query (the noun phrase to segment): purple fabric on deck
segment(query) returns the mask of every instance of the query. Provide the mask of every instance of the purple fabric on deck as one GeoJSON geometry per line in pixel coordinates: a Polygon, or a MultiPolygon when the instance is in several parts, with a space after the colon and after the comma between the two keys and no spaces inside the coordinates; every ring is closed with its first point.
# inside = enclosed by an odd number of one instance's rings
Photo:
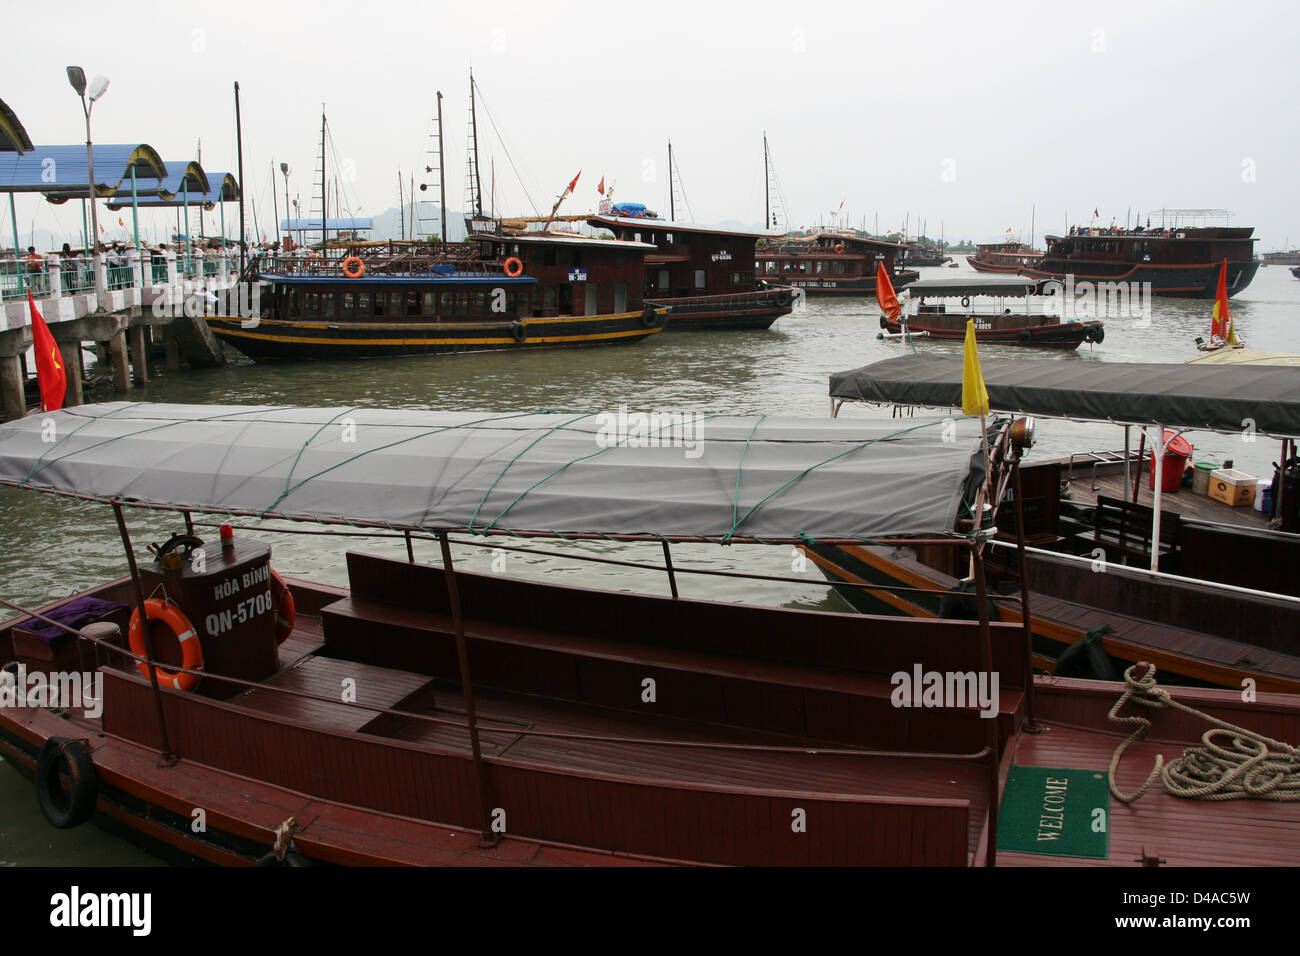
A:
{"type": "MultiPolygon", "coordinates": [[[[86,597],[71,601],[64,605],[45,613],[44,616],[73,628],[78,629],[86,624],[99,620],[115,611],[127,609],[125,605],[90,597],[86,597]]],[[[51,645],[57,651],[71,636],[68,632],[54,625],[38,619],[33,619],[21,626],[24,630],[51,645]]]]}

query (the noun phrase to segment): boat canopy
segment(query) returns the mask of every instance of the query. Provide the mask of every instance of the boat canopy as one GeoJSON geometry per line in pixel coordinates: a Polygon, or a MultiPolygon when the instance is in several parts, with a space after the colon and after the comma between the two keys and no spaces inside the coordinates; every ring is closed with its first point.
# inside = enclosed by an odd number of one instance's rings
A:
{"type": "MultiPolygon", "coordinates": [[[[1253,424],[1255,432],[1282,438],[1300,437],[1300,368],[1283,366],[1150,364],[1042,360],[992,359],[980,362],[991,406],[996,411],[1078,420],[1210,430],[1237,433],[1253,424]]],[[[960,407],[964,361],[959,357],[915,355],[890,359],[830,376],[831,399],[935,407],[960,407]]]]}
{"type": "Polygon", "coordinates": [[[70,408],[0,424],[0,483],[85,498],[157,507],[409,530],[491,532],[556,536],[623,535],[670,539],[738,541],[865,540],[885,535],[950,533],[964,503],[963,492],[982,480],[979,423],[946,419],[893,421],[800,419],[627,412],[485,414],[371,409],[114,403],[70,408]]]}
{"type": "Polygon", "coordinates": [[[990,276],[982,277],[941,278],[916,280],[908,284],[906,288],[912,298],[928,297],[939,298],[958,298],[968,296],[1020,296],[1041,294],[1043,285],[1049,280],[1030,279],[1016,276],[990,276]]]}

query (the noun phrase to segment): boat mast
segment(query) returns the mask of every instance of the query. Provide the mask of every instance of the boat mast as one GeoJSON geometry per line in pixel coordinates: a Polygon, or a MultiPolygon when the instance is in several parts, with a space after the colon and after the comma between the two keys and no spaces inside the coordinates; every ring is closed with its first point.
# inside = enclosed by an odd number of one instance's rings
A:
{"type": "Polygon", "coordinates": [[[770,203],[770,187],[769,164],[768,145],[765,130],[763,136],[764,168],[765,196],[765,229],[771,228],[770,203]]]}
{"type": "Polygon", "coordinates": [[[323,259],[327,257],[327,200],[328,190],[326,170],[326,120],[324,104],[322,104],[321,162],[322,174],[322,215],[321,219],[322,233],[322,247],[321,254],[323,259]]]}
{"type": "Polygon", "coordinates": [[[402,181],[399,167],[397,173],[397,180],[399,191],[399,204],[398,208],[399,214],[399,236],[403,241],[405,238],[405,210],[403,196],[402,181]]]}
{"type": "Polygon", "coordinates": [[[673,166],[671,140],[668,140],[668,165],[670,193],[669,197],[670,203],[670,212],[669,221],[675,221],[675,215],[673,181],[673,166]]]}
{"type": "Polygon", "coordinates": [[[1034,240],[1035,228],[1036,224],[1035,220],[1036,214],[1036,204],[1031,204],[1031,226],[1029,247],[1032,252],[1035,246],[1034,240]]]}
{"type": "Polygon", "coordinates": [[[476,120],[476,111],[474,91],[475,87],[471,68],[470,72],[471,128],[473,156],[474,190],[474,207],[477,216],[481,217],[483,213],[481,199],[481,180],[479,166],[476,120]]]}
{"type": "Polygon", "coordinates": [[[278,198],[276,194],[275,183],[275,163],[272,159],[271,167],[271,171],[273,207],[273,213],[275,218],[276,234],[276,242],[278,246],[281,242],[280,223],[278,213],[278,198]]]}
{"type": "Polygon", "coordinates": [[[244,195],[245,191],[242,158],[242,129],[240,115],[239,84],[236,80],[234,86],[238,161],[240,237],[239,241],[240,259],[240,274],[243,274],[246,264],[245,236],[246,236],[244,195]]]}
{"type": "Polygon", "coordinates": [[[447,239],[447,231],[446,227],[447,219],[445,191],[445,166],[443,160],[443,140],[442,103],[443,95],[437,90],[438,153],[439,157],[439,177],[440,199],[441,229],[441,240],[444,247],[447,239]]]}

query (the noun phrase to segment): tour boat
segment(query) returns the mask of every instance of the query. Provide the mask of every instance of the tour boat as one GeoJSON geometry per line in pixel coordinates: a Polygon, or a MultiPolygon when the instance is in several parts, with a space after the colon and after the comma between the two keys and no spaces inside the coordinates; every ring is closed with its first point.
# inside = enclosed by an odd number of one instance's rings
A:
{"type": "Polygon", "coordinates": [[[967,279],[937,279],[919,280],[907,286],[904,310],[897,318],[881,315],[880,327],[891,336],[917,335],[936,340],[961,340],[965,338],[968,319],[974,319],[976,339],[982,343],[1075,350],[1081,343],[1101,343],[1104,338],[1104,323],[1095,319],[1063,321],[1064,301],[1060,296],[1044,295],[1042,281],[1012,278],[975,277],[967,279]]]}
{"type": "Polygon", "coordinates": [[[607,200],[601,204],[601,211],[586,220],[592,227],[609,230],[617,240],[650,244],[655,248],[645,254],[645,298],[648,304],[671,308],[665,331],[692,330],[765,329],[780,317],[791,313],[792,295],[791,288],[777,284],[759,290],[755,277],[755,242],[765,234],[740,230],[706,227],[645,216],[631,217],[618,214],[618,209],[607,200]]]}
{"type": "MultiPolygon", "coordinates": [[[[1277,492],[1292,504],[1275,503],[1281,527],[1271,527],[1270,515],[1182,489],[1185,460],[1152,455],[1131,449],[1130,428],[1151,425],[1162,444],[1193,428],[1239,435],[1243,419],[1251,419],[1259,435],[1283,439],[1282,460],[1291,462],[1300,428],[1300,369],[1293,365],[1076,363],[985,358],[981,364],[991,407],[997,412],[1125,425],[1124,448],[1022,465],[1025,557],[1015,553],[1015,521],[1008,522],[992,560],[1000,619],[1020,621],[1022,594],[1030,605],[1036,667],[1052,672],[1064,658],[1072,673],[1113,677],[1138,659],[1155,663],[1175,681],[1240,688],[1245,680],[1271,690],[1300,694],[1300,521],[1294,517],[1297,489],[1288,478],[1277,492]]],[[[849,585],[843,595],[861,610],[933,616],[953,607],[951,593],[967,575],[967,567],[934,549],[809,544],[810,554],[831,580],[849,585]],[[889,591],[898,585],[914,590],[902,595],[889,591]]],[[[933,408],[961,406],[963,362],[959,357],[914,354],[831,376],[832,407],[853,401],[933,408]]],[[[1218,498],[1232,500],[1239,488],[1226,486],[1218,498]]]]}
{"type": "Polygon", "coordinates": [[[1044,254],[1017,240],[977,244],[975,254],[966,257],[968,264],[978,271],[1017,275],[1024,266],[1036,264],[1044,254]]]}
{"type": "MultiPolygon", "coordinates": [[[[1135,794],[1155,755],[1195,746],[1204,717],[1240,726],[1240,739],[1300,736],[1300,702],[1284,695],[1178,689],[1181,711],[1138,708],[1161,692],[1156,671],[1134,667],[1125,684],[1032,677],[1024,628],[989,618],[983,599],[974,620],[924,620],[754,606],[680,596],[678,584],[695,569],[674,560],[669,543],[941,542],[972,560],[980,599],[988,534],[970,517],[1001,498],[1029,432],[1005,420],[983,435],[975,421],[814,421],[716,417],[700,422],[545,412],[501,415],[358,409],[319,409],[114,403],[59,411],[0,425],[0,482],[108,506],[124,542],[127,573],[0,625],[0,754],[30,779],[41,811],[58,828],[101,818],[203,860],[224,864],[593,865],[661,864],[898,865],[1198,864],[1227,857],[1290,864],[1300,846],[1300,805],[1266,798],[1201,803],[1184,798],[1174,768],[1135,794]],[[470,571],[452,556],[461,541],[514,552],[534,536],[643,542],[662,556],[663,594],[633,594],[470,571]],[[348,552],[346,588],[274,572],[270,545],[248,523],[260,517],[328,526],[351,544],[368,534],[407,546],[404,557],[348,552]],[[137,562],[125,515],[131,507],[179,512],[186,523],[143,564],[137,562]],[[1147,739],[1107,719],[1113,706],[1149,719],[1147,739]],[[216,541],[197,538],[203,513],[227,522],[216,541]],[[84,676],[91,692],[73,698],[64,677],[84,676]]],[[[1208,785],[1235,794],[1235,772],[1208,785]]]]}
{"type": "Polygon", "coordinates": [[[875,238],[862,238],[847,230],[821,233],[806,237],[788,237],[763,243],[756,250],[757,278],[803,290],[807,296],[873,296],[876,290],[877,263],[883,263],[895,288],[901,288],[921,276],[916,270],[902,268],[900,255],[907,248],[903,244],[875,238]]]}

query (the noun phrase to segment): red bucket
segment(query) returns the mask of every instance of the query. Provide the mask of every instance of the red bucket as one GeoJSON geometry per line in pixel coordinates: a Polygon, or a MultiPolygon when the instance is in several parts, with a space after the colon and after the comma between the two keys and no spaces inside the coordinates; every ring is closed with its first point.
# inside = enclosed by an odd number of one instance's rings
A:
{"type": "MultiPolygon", "coordinates": [[[[1162,492],[1167,493],[1176,492],[1181,485],[1184,471],[1193,453],[1193,446],[1184,438],[1171,430],[1165,430],[1163,440],[1169,444],[1164,456],[1162,476],[1162,492]]],[[[1155,485],[1155,449],[1149,451],[1150,459],[1149,487],[1154,491],[1155,485]]]]}

